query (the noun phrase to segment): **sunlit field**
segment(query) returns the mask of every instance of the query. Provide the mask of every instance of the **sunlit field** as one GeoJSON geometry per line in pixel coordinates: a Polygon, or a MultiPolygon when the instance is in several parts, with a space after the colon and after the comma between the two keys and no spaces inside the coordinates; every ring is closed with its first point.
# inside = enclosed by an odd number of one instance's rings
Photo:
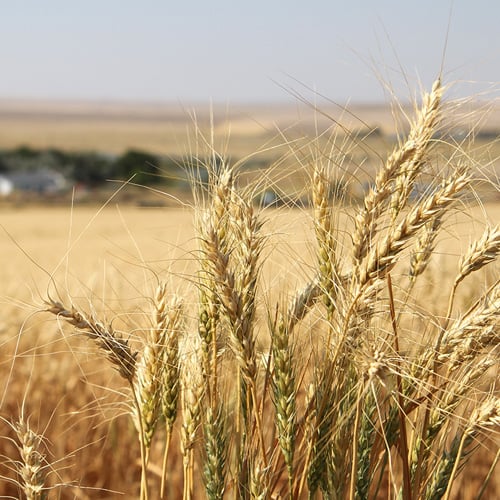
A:
{"type": "MultiPolygon", "coordinates": [[[[4,474],[15,479],[15,474],[7,472],[20,457],[15,444],[6,439],[16,439],[10,426],[23,417],[34,431],[44,436],[41,445],[47,460],[46,485],[52,485],[63,498],[116,498],[120,494],[137,495],[140,481],[139,443],[130,417],[129,398],[120,378],[90,341],[43,312],[47,297],[63,297],[113,323],[132,338],[143,336],[158,281],[166,281],[169,293],[186,296],[186,315],[196,315],[196,293],[192,279],[198,266],[193,251],[197,246],[194,228],[194,212],[190,209],[147,209],[113,206],[100,211],[96,208],[33,208],[5,210],[2,215],[1,255],[7,265],[1,267],[2,296],[0,329],[2,352],[0,369],[5,383],[2,395],[4,474]]],[[[265,249],[266,265],[261,277],[267,302],[258,305],[262,311],[304,285],[313,273],[314,243],[312,212],[306,209],[269,209],[265,214],[265,231],[270,237],[265,249]]],[[[450,217],[450,228],[439,243],[425,279],[419,286],[416,297],[438,315],[445,298],[440,286],[454,275],[459,255],[473,238],[480,235],[484,207],[490,220],[500,220],[500,205],[490,204],[464,212],[458,211],[450,217]]],[[[456,487],[462,498],[473,498],[487,474],[495,453],[493,442],[479,444],[481,451],[457,481],[456,487]]],[[[171,446],[172,468],[169,474],[168,499],[182,496],[182,465],[177,428],[171,446]]],[[[458,300],[466,304],[496,278],[494,270],[469,279],[458,300]]],[[[156,498],[161,466],[160,453],[157,449],[150,463],[152,498],[156,498]]],[[[270,339],[262,320],[258,349],[264,355],[269,348],[270,339]]],[[[17,496],[19,488],[2,480],[1,494],[17,496]]],[[[495,475],[484,498],[493,498],[500,487],[495,475]]],[[[341,231],[347,231],[351,224],[346,216],[342,221],[341,231]]],[[[197,477],[196,497],[201,497],[202,479],[197,477]]],[[[488,378],[493,382],[498,371],[496,367],[488,378]]],[[[405,277],[394,275],[395,279],[405,282],[405,277]]]]}
{"type": "Polygon", "coordinates": [[[497,498],[500,494],[498,470],[500,409],[498,371],[500,211],[494,165],[496,143],[480,150],[486,165],[473,158],[474,135],[444,147],[439,131],[442,89],[437,81],[410,120],[399,140],[373,152],[368,137],[364,143],[372,156],[368,166],[350,148],[350,140],[361,141],[344,132],[297,148],[293,139],[282,140],[299,167],[292,174],[279,165],[268,173],[242,171],[214,153],[207,183],[194,180],[194,195],[177,202],[167,193],[169,208],[142,208],[115,198],[104,204],[64,206],[2,205],[0,241],[0,378],[4,383],[0,396],[0,495],[9,498],[294,498],[497,498]],[[266,184],[285,195],[293,193],[292,206],[259,206],[266,184]]]}

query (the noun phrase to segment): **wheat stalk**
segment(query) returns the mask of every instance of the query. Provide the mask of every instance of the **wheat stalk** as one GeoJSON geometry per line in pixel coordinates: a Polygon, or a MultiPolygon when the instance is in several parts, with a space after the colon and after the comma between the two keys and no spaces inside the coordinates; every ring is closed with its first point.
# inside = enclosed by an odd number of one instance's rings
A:
{"type": "Polygon", "coordinates": [[[327,174],[326,168],[320,164],[316,164],[314,170],[313,180],[312,184],[314,213],[314,223],[316,238],[318,246],[318,268],[321,285],[323,299],[328,312],[329,318],[331,320],[335,310],[335,300],[338,289],[338,278],[340,274],[338,267],[336,252],[337,245],[333,222],[333,208],[331,204],[330,187],[330,183],[327,174]]]}
{"type": "Polygon", "coordinates": [[[216,268],[214,268],[219,249],[224,255],[229,252],[230,244],[234,236],[231,232],[230,210],[234,196],[234,183],[233,172],[227,163],[223,163],[219,175],[215,175],[213,164],[209,170],[212,180],[209,186],[210,191],[209,208],[202,215],[198,221],[197,228],[200,238],[200,259],[199,286],[200,300],[198,328],[198,332],[201,339],[204,356],[204,368],[207,385],[207,393],[215,408],[217,404],[217,385],[218,371],[217,360],[219,352],[220,318],[220,299],[218,292],[216,268]]]}

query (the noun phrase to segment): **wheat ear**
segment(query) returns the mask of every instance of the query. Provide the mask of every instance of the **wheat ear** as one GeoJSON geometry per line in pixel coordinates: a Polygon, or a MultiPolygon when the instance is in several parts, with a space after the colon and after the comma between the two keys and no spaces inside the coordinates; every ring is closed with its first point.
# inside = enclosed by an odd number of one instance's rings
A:
{"type": "Polygon", "coordinates": [[[313,176],[313,199],[315,231],[318,248],[318,268],[321,285],[323,299],[328,312],[328,318],[331,322],[335,309],[335,300],[337,293],[339,271],[336,253],[337,244],[333,221],[333,208],[331,205],[330,192],[331,188],[326,169],[320,164],[316,164],[313,176]]]}
{"type": "Polygon", "coordinates": [[[417,240],[411,253],[409,273],[410,283],[413,284],[418,277],[423,274],[428,265],[435,248],[437,235],[441,226],[442,218],[438,216],[433,218],[427,223],[425,225],[422,233],[417,240]]]}
{"type": "Polygon", "coordinates": [[[158,302],[157,315],[157,326],[162,330],[161,342],[163,346],[160,360],[162,368],[160,373],[161,379],[161,412],[165,422],[165,439],[161,486],[161,496],[163,499],[167,476],[167,466],[169,447],[175,421],[177,417],[180,386],[179,342],[182,329],[182,302],[178,297],[173,297],[169,305],[165,307],[165,294],[159,289],[159,297],[162,299],[158,302]]]}
{"type": "Polygon", "coordinates": [[[162,283],[157,289],[153,316],[154,324],[147,334],[144,349],[137,365],[136,376],[136,392],[139,404],[139,414],[135,415],[136,420],[141,419],[142,427],[137,424],[138,428],[142,428],[144,445],[148,454],[159,417],[162,397],[162,390],[163,352],[165,348],[164,336],[166,319],[166,286],[162,283]]]}
{"type": "Polygon", "coordinates": [[[197,226],[197,230],[200,237],[200,252],[199,291],[200,295],[198,319],[198,332],[202,341],[204,372],[207,385],[207,394],[215,408],[217,404],[217,391],[219,342],[220,322],[220,301],[214,268],[214,252],[212,231],[216,238],[218,247],[223,254],[228,254],[230,242],[234,237],[231,233],[230,209],[234,195],[233,172],[225,162],[217,177],[214,172],[210,171],[212,180],[209,186],[210,194],[208,212],[203,212],[199,206],[200,216],[197,226]]]}
{"type": "Polygon", "coordinates": [[[416,122],[417,126],[411,129],[408,139],[414,141],[416,145],[415,152],[411,158],[398,173],[395,181],[390,203],[391,209],[391,216],[393,224],[401,211],[406,205],[414,188],[416,180],[422,169],[426,163],[433,137],[439,124],[443,89],[440,79],[435,81],[429,94],[425,93],[423,97],[423,104],[417,115],[416,122]]]}
{"type": "Polygon", "coordinates": [[[204,432],[206,457],[203,470],[205,482],[205,488],[208,500],[218,500],[223,498],[226,487],[225,478],[227,454],[227,440],[226,420],[220,407],[214,412],[211,407],[207,407],[205,414],[204,432]]]}
{"type": "Polygon", "coordinates": [[[355,227],[353,235],[353,261],[354,267],[358,266],[367,254],[371,246],[377,230],[377,220],[387,207],[387,203],[394,191],[393,180],[399,176],[407,165],[414,165],[409,169],[410,173],[416,166],[421,164],[429,145],[429,141],[435,129],[442,92],[441,82],[439,78],[434,84],[430,96],[424,100],[424,104],[416,119],[413,123],[409,134],[405,142],[394,150],[383,167],[377,174],[374,186],[365,197],[363,208],[355,219],[355,227]]]}
{"type": "Polygon", "coordinates": [[[485,401],[472,412],[467,426],[462,434],[456,436],[452,443],[449,451],[444,453],[436,468],[426,493],[426,499],[433,500],[441,499],[448,500],[454,483],[454,479],[458,471],[464,451],[473,443],[475,438],[479,432],[498,427],[500,426],[500,399],[496,398],[490,398],[485,401]]]}
{"type": "Polygon", "coordinates": [[[417,232],[421,228],[432,219],[444,213],[463,191],[470,181],[468,171],[463,171],[446,181],[438,191],[424,199],[410,211],[394,230],[389,233],[380,243],[374,246],[368,254],[366,261],[359,271],[357,279],[359,286],[363,286],[375,278],[382,279],[395,265],[397,255],[403,250],[407,243],[417,232]]]}
{"type": "Polygon", "coordinates": [[[21,459],[17,464],[18,473],[22,490],[25,495],[27,500],[42,500],[46,498],[47,492],[45,486],[45,471],[46,467],[45,456],[40,452],[42,437],[33,431],[30,427],[28,421],[21,419],[14,427],[19,442],[18,447],[21,459]]]}
{"type": "Polygon", "coordinates": [[[272,327],[272,347],[274,366],[272,374],[273,400],[275,408],[275,420],[278,433],[278,441],[287,467],[290,493],[292,496],[293,478],[293,462],[295,446],[296,426],[296,383],[295,362],[293,354],[293,347],[290,341],[291,332],[287,330],[285,325],[290,322],[282,317],[276,326],[272,327]]]}
{"type": "Polygon", "coordinates": [[[181,399],[183,419],[181,430],[181,450],[183,458],[184,480],[184,487],[183,500],[188,500],[193,498],[193,492],[194,484],[193,479],[194,457],[194,449],[199,426],[201,421],[201,413],[203,401],[204,388],[201,359],[200,346],[194,338],[188,338],[184,346],[184,350],[181,357],[182,361],[181,370],[181,399]]]}
{"type": "Polygon", "coordinates": [[[89,338],[95,341],[100,348],[106,352],[108,358],[115,366],[120,374],[133,388],[133,384],[136,368],[136,359],[138,353],[131,348],[127,340],[124,339],[110,327],[108,328],[103,324],[89,316],[85,315],[73,307],[69,309],[59,302],[49,300],[47,311],[66,321],[89,338]]]}
{"type": "Polygon", "coordinates": [[[500,253],[500,228],[497,226],[493,228],[487,227],[480,239],[470,245],[469,249],[460,260],[459,268],[459,272],[455,280],[455,287],[470,274],[479,270],[496,259],[500,253]]]}
{"type": "Polygon", "coordinates": [[[460,366],[466,361],[472,359],[485,348],[497,346],[500,339],[500,335],[497,327],[500,317],[500,282],[492,288],[462,317],[456,320],[443,334],[437,358],[439,362],[447,362],[450,371],[460,366]]]}

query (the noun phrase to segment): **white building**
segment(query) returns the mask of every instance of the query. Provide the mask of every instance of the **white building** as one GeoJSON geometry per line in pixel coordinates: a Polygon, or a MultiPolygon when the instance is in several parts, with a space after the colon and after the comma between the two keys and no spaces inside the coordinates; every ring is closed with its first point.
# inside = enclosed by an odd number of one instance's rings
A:
{"type": "Polygon", "coordinates": [[[15,190],[30,192],[41,194],[55,194],[61,192],[67,187],[67,183],[63,175],[55,171],[44,168],[33,171],[23,171],[10,174],[9,179],[15,190]]]}
{"type": "Polygon", "coordinates": [[[9,179],[2,175],[0,175],[0,196],[7,196],[12,193],[14,187],[12,182],[9,179]]]}

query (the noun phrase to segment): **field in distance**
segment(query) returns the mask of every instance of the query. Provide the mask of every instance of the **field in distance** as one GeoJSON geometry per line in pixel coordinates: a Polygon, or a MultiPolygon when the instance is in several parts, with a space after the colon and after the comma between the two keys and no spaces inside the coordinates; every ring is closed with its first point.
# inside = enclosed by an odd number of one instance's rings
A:
{"type": "MultiPolygon", "coordinates": [[[[213,132],[215,146],[240,158],[268,147],[275,147],[287,141],[302,138],[313,138],[322,133],[336,121],[340,124],[338,134],[344,130],[357,131],[364,135],[375,130],[377,137],[384,137],[390,141],[396,133],[406,129],[405,113],[413,114],[409,105],[396,109],[387,104],[363,104],[349,105],[345,108],[328,103],[315,106],[301,103],[236,105],[189,105],[157,103],[95,102],[0,100],[0,149],[8,149],[26,145],[37,149],[54,148],[65,150],[96,151],[119,154],[130,148],[141,149],[155,154],[179,156],[193,152],[193,131],[197,126],[207,138],[213,132]]],[[[472,127],[485,133],[489,139],[498,135],[500,128],[500,106],[484,103],[463,105],[461,112],[454,114],[456,123],[444,124],[459,134],[472,127]]]]}
{"type": "MultiPolygon", "coordinates": [[[[344,109],[331,103],[318,104],[317,108],[303,103],[255,105],[189,105],[158,103],[93,102],[0,100],[0,149],[7,150],[24,146],[39,150],[52,148],[74,152],[99,152],[111,155],[120,155],[131,149],[141,150],[180,163],[182,158],[208,158],[212,144],[217,152],[233,161],[249,157],[245,170],[248,182],[257,180],[290,200],[302,199],[310,165],[340,151],[346,153],[339,166],[347,178],[356,179],[356,190],[347,197],[359,197],[367,185],[372,182],[374,173],[397,144],[398,136],[407,131],[408,117],[414,115],[414,109],[408,105],[398,108],[385,104],[355,104],[344,109]]],[[[453,122],[442,122],[448,146],[467,149],[471,158],[483,167],[480,173],[496,183],[500,176],[500,107],[488,102],[463,104],[452,112],[453,122]]],[[[129,190],[129,198],[134,203],[165,203],[143,190],[134,194],[129,190]]],[[[173,198],[187,199],[190,191],[184,181],[182,189],[171,188],[173,198]]],[[[110,195],[107,191],[100,197],[93,192],[94,201],[100,203],[110,195]]],[[[444,147],[441,143],[435,150],[438,157],[444,147]]],[[[159,175],[168,175],[159,163],[159,175]]],[[[445,108],[443,115],[449,116],[445,108]]]]}

